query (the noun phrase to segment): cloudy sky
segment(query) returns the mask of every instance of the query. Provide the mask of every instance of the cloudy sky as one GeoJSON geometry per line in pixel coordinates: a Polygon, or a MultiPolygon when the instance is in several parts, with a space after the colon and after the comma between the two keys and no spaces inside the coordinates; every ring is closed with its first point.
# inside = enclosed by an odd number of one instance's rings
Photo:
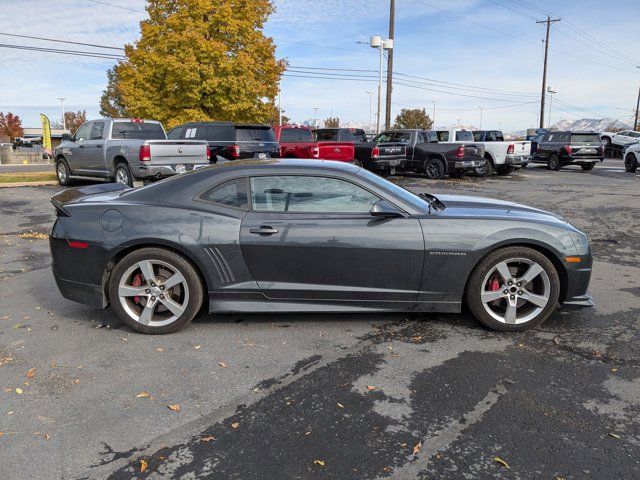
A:
{"type": "MultiPolygon", "coordinates": [[[[437,124],[467,123],[479,126],[482,106],[482,127],[509,131],[534,126],[539,109],[538,98],[541,80],[544,27],[534,23],[548,12],[563,19],[552,27],[548,82],[558,93],[553,98],[552,123],[564,118],[629,118],[640,84],[640,28],[640,1],[619,0],[612,4],[598,0],[421,0],[396,0],[395,70],[396,74],[392,107],[394,114],[404,107],[425,107],[431,113],[435,102],[437,124]]],[[[282,80],[282,107],[295,122],[313,118],[315,106],[320,120],[332,114],[346,121],[369,122],[370,93],[377,90],[378,53],[364,44],[372,34],[386,35],[388,24],[388,0],[276,0],[277,12],[270,18],[265,32],[278,44],[277,56],[288,59],[292,68],[282,80]]],[[[82,57],[0,47],[0,111],[11,111],[23,117],[25,126],[38,126],[38,113],[47,113],[53,121],[61,116],[59,97],[65,97],[66,109],[86,109],[90,117],[98,116],[98,101],[106,82],[105,71],[116,61],[106,58],[82,57]]],[[[140,20],[144,19],[145,0],[0,0],[0,32],[119,47],[138,38],[140,20]]],[[[99,50],[93,47],[50,42],[0,35],[0,44],[119,54],[117,50],[99,50]]]]}

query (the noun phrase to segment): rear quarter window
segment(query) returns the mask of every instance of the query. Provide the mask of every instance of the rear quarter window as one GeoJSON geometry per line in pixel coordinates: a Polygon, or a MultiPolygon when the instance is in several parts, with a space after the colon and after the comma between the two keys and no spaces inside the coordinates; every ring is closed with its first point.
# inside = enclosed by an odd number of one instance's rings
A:
{"type": "Polygon", "coordinates": [[[209,141],[224,141],[233,142],[235,139],[235,130],[233,125],[204,125],[201,129],[200,138],[209,141]]]}

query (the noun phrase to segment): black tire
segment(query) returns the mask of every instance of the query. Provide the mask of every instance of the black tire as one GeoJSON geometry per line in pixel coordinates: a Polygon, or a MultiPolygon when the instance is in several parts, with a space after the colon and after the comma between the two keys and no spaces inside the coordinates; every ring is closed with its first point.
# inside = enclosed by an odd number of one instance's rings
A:
{"type": "Polygon", "coordinates": [[[437,158],[430,158],[425,161],[424,166],[424,171],[427,178],[432,179],[443,179],[446,172],[446,168],[444,163],[441,159],[437,158]]]}
{"type": "Polygon", "coordinates": [[[61,186],[69,186],[73,183],[70,179],[71,171],[69,168],[68,164],[64,158],[61,158],[57,160],[55,165],[58,182],[61,186]]]}
{"type": "Polygon", "coordinates": [[[548,162],[548,168],[551,170],[556,171],[560,170],[561,166],[560,160],[558,156],[556,154],[552,154],[549,159],[548,162]]]}
{"type": "Polygon", "coordinates": [[[133,188],[133,177],[128,163],[124,162],[120,162],[115,166],[114,177],[114,182],[123,184],[133,188]]]}
{"type": "MultiPolygon", "coordinates": [[[[109,279],[108,292],[112,309],[124,323],[136,331],[147,334],[163,334],[176,332],[190,323],[201,308],[203,301],[203,287],[199,276],[192,264],[180,255],[169,250],[161,248],[142,248],[131,253],[124,257],[114,268],[109,279]],[[125,275],[141,261],[161,262],[166,265],[157,265],[152,268],[158,284],[154,285],[146,280],[141,269],[138,275],[142,275],[139,285],[142,289],[146,286],[162,288],[162,283],[168,279],[162,276],[164,267],[168,273],[174,270],[182,275],[184,282],[179,285],[185,304],[182,313],[173,320],[176,315],[166,307],[163,300],[158,297],[153,311],[158,313],[161,322],[161,314],[170,315],[170,323],[162,325],[155,325],[153,320],[145,325],[128,313],[119,294],[119,286],[125,275]]],[[[154,299],[157,297],[142,295],[138,297],[126,297],[133,300],[123,301],[131,311],[138,310],[141,315],[149,298],[154,299]]],[[[167,296],[161,298],[171,299],[178,294],[173,287],[158,293],[167,296]]],[[[152,289],[149,295],[153,295],[152,289]]]]}
{"type": "MultiPolygon", "coordinates": [[[[543,254],[533,249],[526,247],[505,247],[492,252],[480,261],[471,274],[467,283],[465,294],[466,304],[473,315],[485,326],[495,330],[511,332],[523,331],[540,325],[551,315],[557,306],[560,290],[560,282],[558,273],[552,262],[543,254]],[[532,318],[522,323],[512,324],[497,320],[485,308],[481,298],[484,287],[483,282],[495,267],[502,262],[516,259],[525,259],[541,266],[548,278],[548,300],[545,306],[537,313],[534,305],[520,299],[516,298],[517,302],[523,301],[524,303],[515,309],[530,306],[535,310],[531,312],[532,318]]],[[[517,287],[514,283],[513,288],[518,289],[528,287],[533,283],[517,287]]],[[[507,285],[499,286],[497,290],[506,291],[507,285]]],[[[494,302],[508,302],[508,299],[501,299],[494,302]]]]}
{"type": "Polygon", "coordinates": [[[485,154],[484,160],[485,160],[484,164],[480,167],[473,168],[475,175],[482,177],[489,177],[493,175],[495,171],[495,167],[491,158],[488,154],[485,154]]]}
{"type": "Polygon", "coordinates": [[[633,153],[629,153],[625,156],[625,160],[624,162],[626,171],[632,173],[636,172],[636,171],[638,167],[638,161],[636,157],[633,153]]]}
{"type": "Polygon", "coordinates": [[[595,162],[593,162],[589,163],[581,164],[581,166],[582,170],[586,171],[590,171],[593,170],[595,166],[595,162]]]}
{"type": "Polygon", "coordinates": [[[504,176],[509,175],[515,171],[515,166],[511,165],[501,165],[496,168],[497,175],[504,176]]]}

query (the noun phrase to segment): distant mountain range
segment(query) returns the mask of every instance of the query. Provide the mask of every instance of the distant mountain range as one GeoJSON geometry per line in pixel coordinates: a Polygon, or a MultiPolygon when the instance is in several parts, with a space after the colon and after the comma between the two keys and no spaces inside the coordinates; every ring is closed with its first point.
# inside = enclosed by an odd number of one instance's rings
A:
{"type": "MultiPolygon", "coordinates": [[[[593,131],[599,132],[606,131],[613,129],[631,129],[632,125],[619,119],[613,118],[596,119],[586,118],[575,120],[562,119],[550,127],[551,129],[564,130],[570,130],[593,131]]],[[[505,137],[514,138],[526,136],[526,130],[519,130],[509,133],[505,133],[505,137]]]]}

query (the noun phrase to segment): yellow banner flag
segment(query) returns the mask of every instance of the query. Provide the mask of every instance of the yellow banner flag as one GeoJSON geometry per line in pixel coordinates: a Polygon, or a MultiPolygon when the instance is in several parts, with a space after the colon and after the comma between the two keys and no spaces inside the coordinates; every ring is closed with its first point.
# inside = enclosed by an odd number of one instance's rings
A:
{"type": "Polygon", "coordinates": [[[47,116],[43,114],[40,114],[41,121],[42,125],[42,149],[50,155],[52,155],[52,150],[51,129],[50,122],[47,116]]]}

